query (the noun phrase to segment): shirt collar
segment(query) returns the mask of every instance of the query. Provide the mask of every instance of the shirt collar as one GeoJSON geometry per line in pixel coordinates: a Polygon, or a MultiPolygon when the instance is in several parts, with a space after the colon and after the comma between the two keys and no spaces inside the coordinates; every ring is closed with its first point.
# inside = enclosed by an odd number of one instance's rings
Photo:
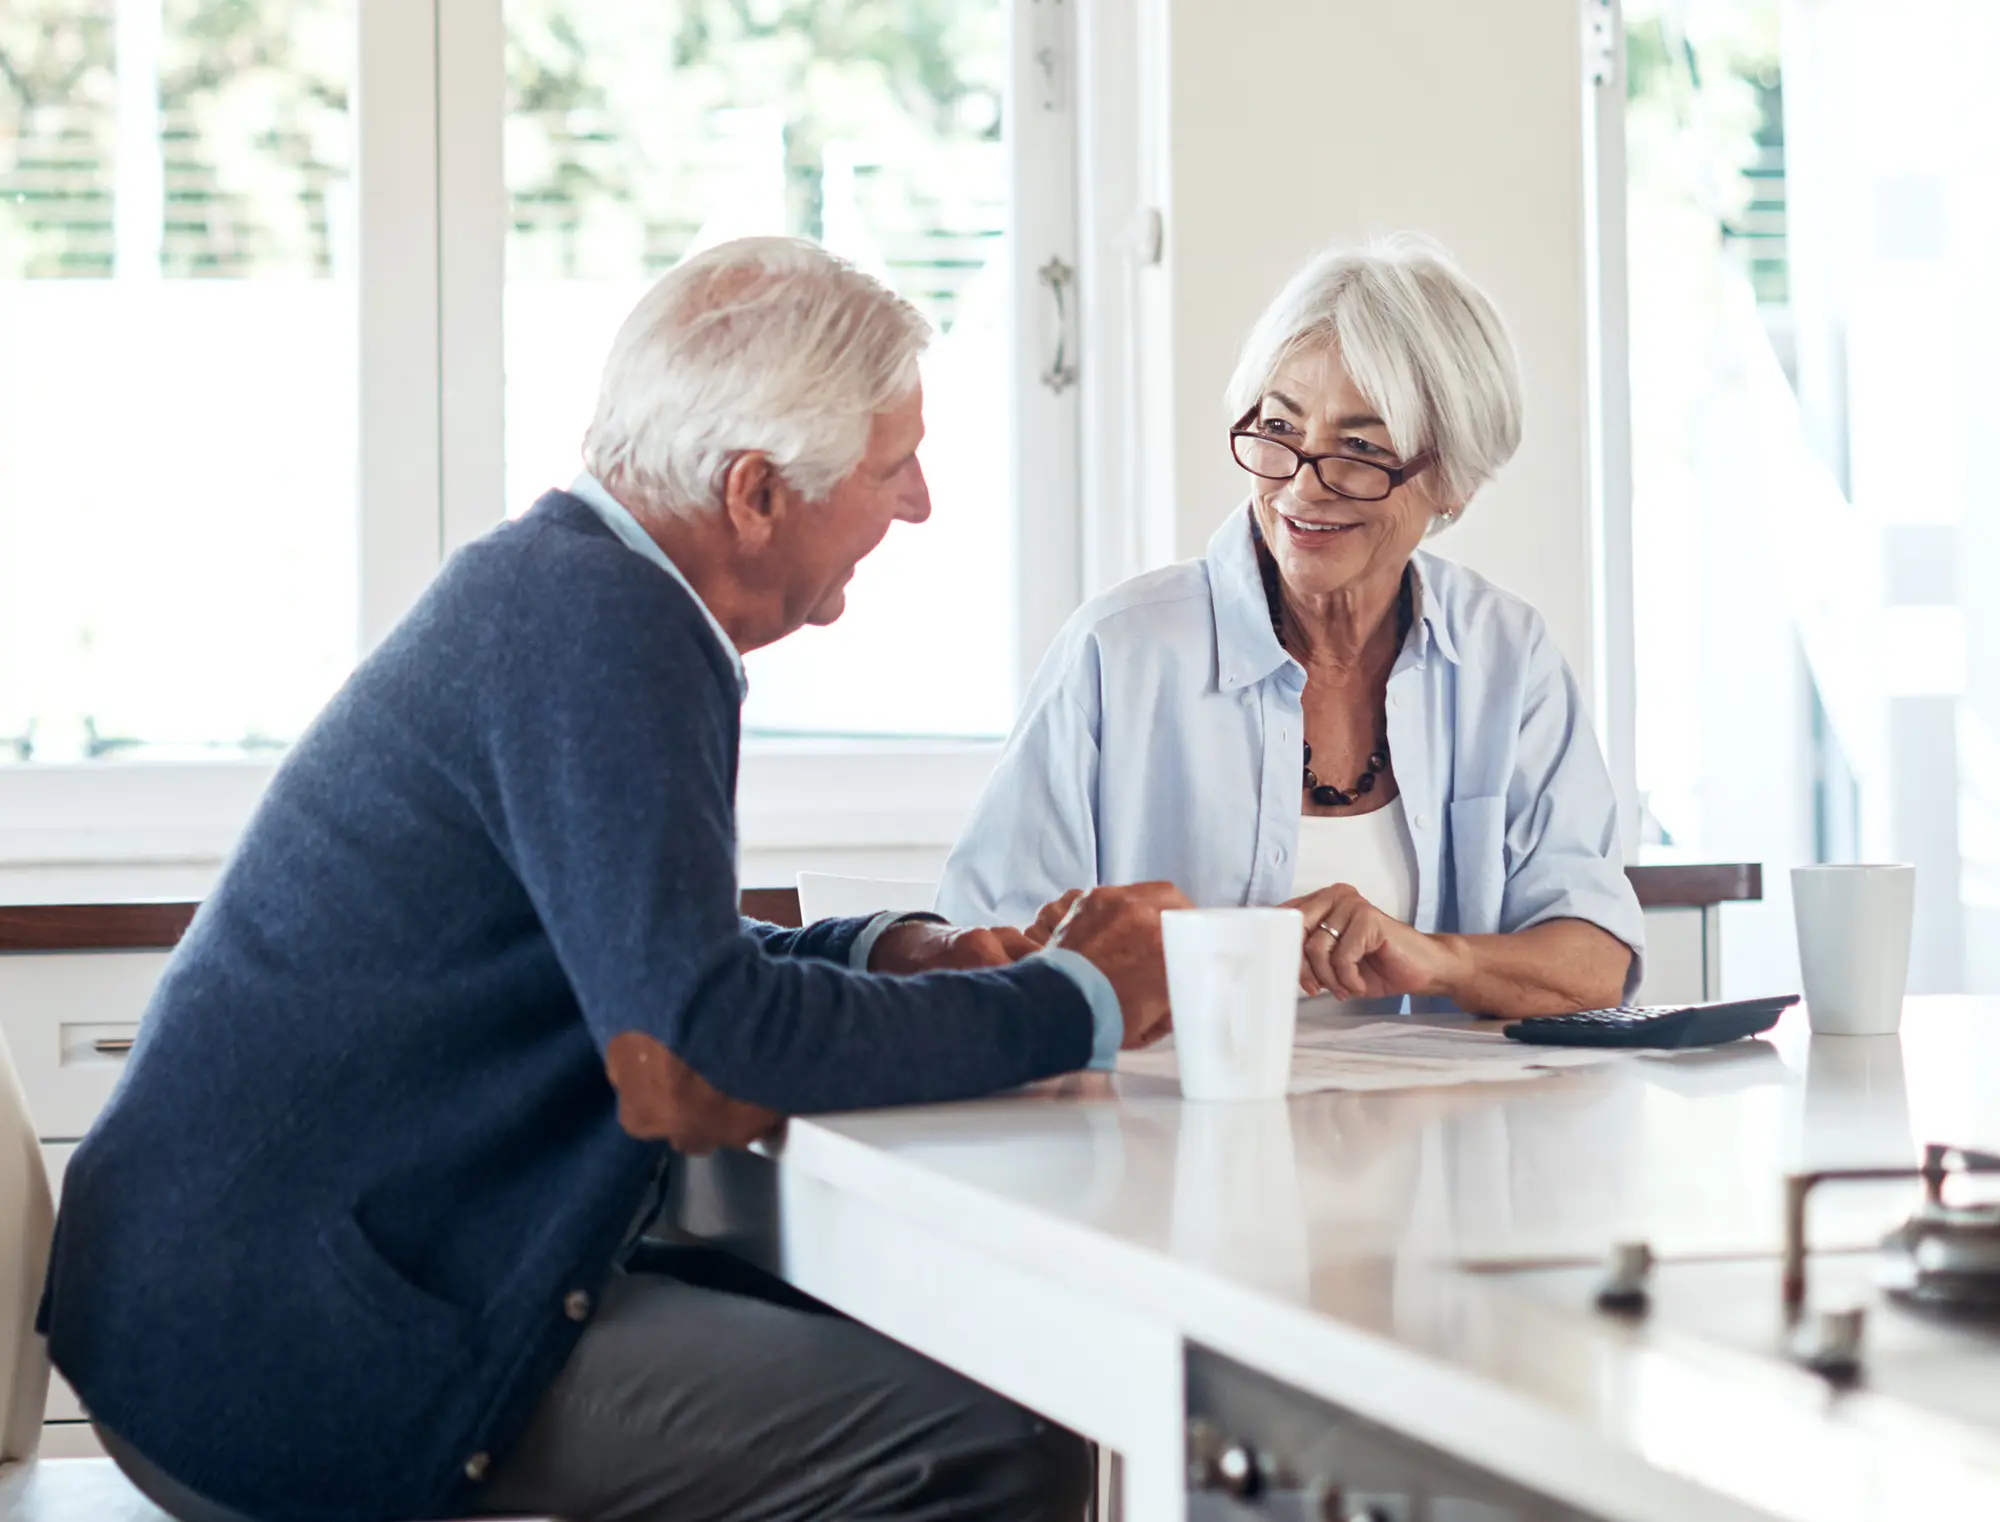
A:
{"type": "Polygon", "coordinates": [[[747,692],[747,679],[740,653],[730,637],[686,577],[626,507],[621,503],[588,471],[578,475],[568,488],[569,494],[584,502],[626,546],[662,569],[684,589],[700,611],[728,656],[741,691],[747,692]]]}
{"type": "MultiPolygon", "coordinates": [[[[1217,638],[1219,689],[1230,692],[1260,682],[1292,661],[1274,632],[1252,532],[1248,504],[1231,514],[1211,538],[1206,552],[1217,638]]],[[[1431,587],[1430,556],[1420,552],[1412,556],[1413,597],[1417,612],[1416,649],[1420,662],[1434,645],[1441,656],[1456,664],[1459,656],[1431,587]]]]}
{"type": "Polygon", "coordinates": [[[1427,552],[1419,551],[1412,555],[1411,566],[1415,581],[1413,590],[1416,606],[1419,610],[1418,626],[1420,631],[1419,656],[1423,656],[1432,645],[1443,658],[1455,665],[1460,663],[1459,654],[1440,600],[1432,591],[1434,557],[1427,552]]]}

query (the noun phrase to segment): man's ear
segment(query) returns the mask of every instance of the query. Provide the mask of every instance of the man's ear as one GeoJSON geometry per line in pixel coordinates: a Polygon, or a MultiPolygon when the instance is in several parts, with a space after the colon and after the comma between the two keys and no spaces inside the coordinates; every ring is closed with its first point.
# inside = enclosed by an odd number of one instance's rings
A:
{"type": "Polygon", "coordinates": [[[750,450],[736,456],[726,468],[722,481],[723,510],[741,547],[754,554],[769,546],[793,503],[794,494],[765,453],[750,450]]]}

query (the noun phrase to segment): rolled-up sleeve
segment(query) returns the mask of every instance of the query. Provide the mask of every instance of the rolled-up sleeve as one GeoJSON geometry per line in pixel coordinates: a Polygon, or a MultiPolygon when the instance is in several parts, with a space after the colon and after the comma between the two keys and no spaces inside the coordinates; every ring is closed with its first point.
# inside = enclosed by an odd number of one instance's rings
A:
{"type": "Polygon", "coordinates": [[[937,899],[937,910],[954,923],[1027,926],[1043,905],[1070,890],[1099,886],[1096,805],[1099,750],[1098,651],[1088,636],[1074,627],[1057,641],[1034,680],[1015,729],[945,867],[937,899]]]}
{"type": "Polygon", "coordinates": [[[1515,772],[1506,798],[1505,873],[1500,929],[1509,933],[1557,919],[1576,919],[1595,924],[1631,948],[1633,955],[1623,994],[1630,999],[1643,974],[1644,926],[1640,904],[1624,870],[1616,798],[1604,760],[1586,715],[1577,681],[1551,643],[1542,642],[1522,709],[1515,772]]]}

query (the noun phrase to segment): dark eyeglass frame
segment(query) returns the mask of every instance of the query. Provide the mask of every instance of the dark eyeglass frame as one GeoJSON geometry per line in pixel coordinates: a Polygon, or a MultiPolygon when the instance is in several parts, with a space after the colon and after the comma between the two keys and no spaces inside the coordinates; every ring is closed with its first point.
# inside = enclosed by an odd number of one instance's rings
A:
{"type": "Polygon", "coordinates": [[[1380,501],[1434,462],[1434,456],[1427,451],[1406,462],[1393,467],[1336,451],[1310,455],[1283,440],[1248,427],[1259,409],[1253,407],[1229,431],[1231,454],[1236,463],[1250,473],[1266,480],[1287,480],[1295,476],[1300,465],[1311,465],[1315,475],[1325,489],[1347,500],[1380,501]],[[1371,497],[1344,491],[1326,479],[1321,462],[1335,458],[1347,464],[1363,466],[1381,475],[1387,483],[1379,494],[1371,497]],[[1284,449],[1295,458],[1295,467],[1282,475],[1270,475],[1251,466],[1238,453],[1236,441],[1245,438],[1284,449]]]}

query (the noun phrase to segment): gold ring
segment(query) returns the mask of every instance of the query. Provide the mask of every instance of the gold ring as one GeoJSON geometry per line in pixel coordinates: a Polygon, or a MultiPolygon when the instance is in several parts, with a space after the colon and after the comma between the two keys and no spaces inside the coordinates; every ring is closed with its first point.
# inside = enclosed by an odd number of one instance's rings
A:
{"type": "Polygon", "coordinates": [[[1323,921],[1317,925],[1316,929],[1327,934],[1330,939],[1337,942],[1340,937],[1340,932],[1327,923],[1323,921]]]}

